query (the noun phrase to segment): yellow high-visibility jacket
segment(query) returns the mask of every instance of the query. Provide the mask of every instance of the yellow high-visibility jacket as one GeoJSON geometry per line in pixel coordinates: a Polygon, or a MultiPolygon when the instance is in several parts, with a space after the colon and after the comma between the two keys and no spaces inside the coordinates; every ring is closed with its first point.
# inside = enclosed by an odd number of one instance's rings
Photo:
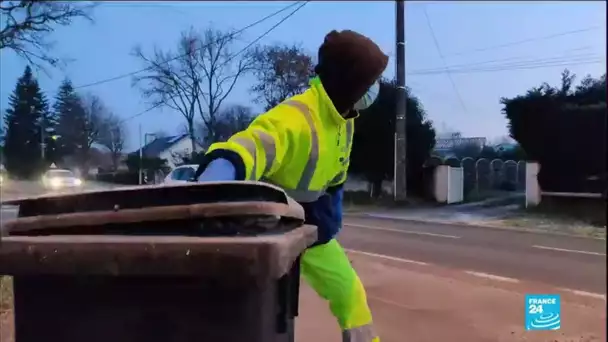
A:
{"type": "Polygon", "coordinates": [[[310,83],[310,88],[302,94],[291,97],[254,120],[247,129],[232,136],[227,142],[215,143],[209,148],[207,155],[222,157],[222,151],[230,151],[239,155],[243,165],[237,165],[237,178],[245,180],[260,180],[282,187],[292,198],[301,203],[313,203],[322,196],[328,188],[342,184],[346,179],[352,145],[354,126],[353,118],[345,119],[338,113],[323,87],[319,78],[314,78],[310,83]]]}

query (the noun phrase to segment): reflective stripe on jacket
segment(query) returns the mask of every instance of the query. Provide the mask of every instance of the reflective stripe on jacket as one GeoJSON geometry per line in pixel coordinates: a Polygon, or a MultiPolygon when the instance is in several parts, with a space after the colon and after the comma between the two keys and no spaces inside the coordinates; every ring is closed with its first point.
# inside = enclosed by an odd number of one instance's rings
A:
{"type": "Polygon", "coordinates": [[[345,182],[350,159],[354,126],[353,119],[344,119],[336,110],[318,78],[314,78],[310,83],[310,88],[302,94],[291,97],[272,109],[256,118],[247,129],[234,135],[226,142],[212,144],[207,153],[217,150],[228,150],[237,153],[245,163],[245,180],[259,180],[278,185],[298,202],[314,202],[323,194],[328,187],[339,185],[345,182]]]}

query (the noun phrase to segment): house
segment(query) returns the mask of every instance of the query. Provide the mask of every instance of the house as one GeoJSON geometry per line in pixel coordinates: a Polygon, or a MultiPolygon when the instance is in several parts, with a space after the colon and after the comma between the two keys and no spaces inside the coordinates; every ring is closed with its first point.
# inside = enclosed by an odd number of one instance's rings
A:
{"type": "MultiPolygon", "coordinates": [[[[188,134],[181,134],[181,135],[161,137],[155,139],[142,148],[142,156],[149,158],[159,158],[167,160],[167,166],[172,168],[183,163],[183,158],[190,155],[192,151],[192,140],[188,134]]],[[[204,150],[202,146],[195,141],[195,152],[199,152],[204,150]]],[[[131,153],[131,155],[140,155],[140,149],[131,153]]]]}

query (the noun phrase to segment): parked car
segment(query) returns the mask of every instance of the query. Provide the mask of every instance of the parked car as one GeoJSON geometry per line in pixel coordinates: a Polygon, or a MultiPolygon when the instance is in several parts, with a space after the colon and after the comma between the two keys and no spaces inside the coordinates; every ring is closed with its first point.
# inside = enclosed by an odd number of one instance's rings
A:
{"type": "Polygon", "coordinates": [[[6,179],[4,178],[8,178],[8,176],[6,172],[3,167],[1,168],[0,169],[0,186],[3,185],[6,179]]]}
{"type": "Polygon", "coordinates": [[[42,183],[45,188],[54,190],[68,188],[76,188],[81,187],[83,183],[81,179],[77,177],[72,171],[64,169],[50,169],[43,175],[42,179],[42,183]]]}
{"type": "Polygon", "coordinates": [[[190,164],[186,165],[182,165],[175,168],[167,175],[163,181],[163,184],[176,184],[185,183],[191,180],[194,176],[198,168],[198,164],[190,164]]]}

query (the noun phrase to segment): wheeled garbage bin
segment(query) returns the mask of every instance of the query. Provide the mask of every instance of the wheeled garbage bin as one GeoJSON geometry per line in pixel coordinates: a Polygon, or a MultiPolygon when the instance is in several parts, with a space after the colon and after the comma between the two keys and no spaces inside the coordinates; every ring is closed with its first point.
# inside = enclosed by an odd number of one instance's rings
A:
{"type": "Polygon", "coordinates": [[[299,275],[299,255],[316,240],[316,227],[303,225],[303,209],[278,188],[259,182],[220,182],[165,186],[150,186],[17,200],[10,203],[20,205],[18,218],[5,224],[5,233],[0,243],[0,274],[14,276],[15,342],[59,341],[64,342],[282,342],[293,341],[293,321],[297,314],[299,275]]]}

